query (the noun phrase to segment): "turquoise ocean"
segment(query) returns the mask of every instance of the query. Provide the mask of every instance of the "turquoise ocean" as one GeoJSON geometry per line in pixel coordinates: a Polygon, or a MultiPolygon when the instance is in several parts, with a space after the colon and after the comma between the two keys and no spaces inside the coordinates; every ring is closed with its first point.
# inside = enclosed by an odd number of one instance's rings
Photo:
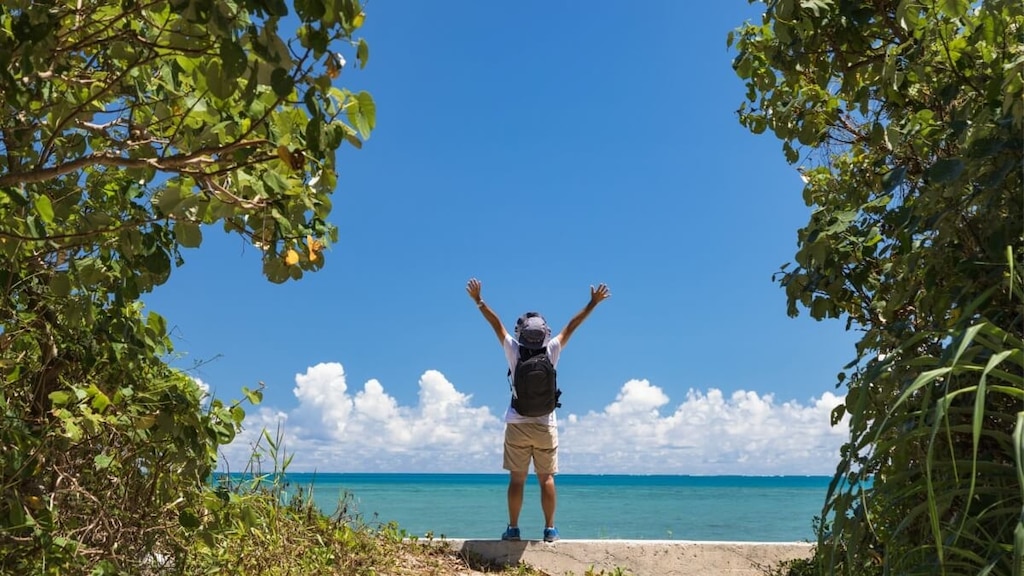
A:
{"type": "MultiPolygon", "coordinates": [[[[563,538],[772,542],[794,542],[814,540],[813,520],[820,516],[830,478],[823,476],[771,476],[585,475],[559,474],[556,479],[558,501],[556,523],[563,538]]],[[[503,474],[287,473],[287,492],[311,491],[313,501],[325,514],[334,514],[343,502],[349,515],[373,526],[394,522],[410,536],[493,539],[499,537],[507,521],[506,494],[507,476],[503,474]]],[[[520,524],[524,539],[540,539],[543,527],[539,488],[532,474],[526,488],[520,524]]]]}

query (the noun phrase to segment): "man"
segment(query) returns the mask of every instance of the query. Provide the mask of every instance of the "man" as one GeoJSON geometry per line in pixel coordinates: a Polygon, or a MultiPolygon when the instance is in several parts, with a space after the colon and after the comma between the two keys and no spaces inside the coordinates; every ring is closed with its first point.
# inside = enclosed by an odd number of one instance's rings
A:
{"type": "Polygon", "coordinates": [[[557,472],[557,426],[554,409],[557,405],[557,392],[548,404],[549,413],[530,416],[520,414],[515,406],[534,415],[545,410],[525,409],[527,398],[518,397],[515,384],[515,376],[521,355],[531,357],[543,351],[550,363],[552,383],[560,353],[574,332],[598,304],[611,295],[605,284],[590,288],[591,293],[589,303],[574,316],[557,336],[550,338],[550,331],[540,314],[528,313],[517,321],[516,338],[509,334],[494,311],[481,299],[481,282],[474,278],[468,281],[466,290],[496,334],[504,349],[513,385],[513,399],[505,414],[505,428],[503,468],[509,471],[510,476],[507,494],[509,522],[501,540],[520,541],[518,521],[523,499],[524,488],[531,460],[541,489],[541,501],[545,524],[543,535],[545,542],[554,542],[560,538],[554,523],[556,496],[554,476],[557,472]]]}

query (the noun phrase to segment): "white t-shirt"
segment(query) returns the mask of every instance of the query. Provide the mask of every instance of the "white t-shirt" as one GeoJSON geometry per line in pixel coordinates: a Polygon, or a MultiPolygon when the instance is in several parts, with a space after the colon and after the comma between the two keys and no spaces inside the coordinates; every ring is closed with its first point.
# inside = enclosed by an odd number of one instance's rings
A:
{"type": "MultiPolygon", "coordinates": [[[[550,426],[556,426],[555,410],[545,416],[533,417],[521,416],[510,404],[505,415],[505,423],[533,423],[546,424],[550,426]]],[[[504,349],[509,368],[514,373],[519,357],[519,345],[512,335],[507,335],[503,344],[504,349]]],[[[546,348],[547,354],[553,366],[557,367],[561,349],[561,341],[558,337],[549,339],[546,348]]]]}

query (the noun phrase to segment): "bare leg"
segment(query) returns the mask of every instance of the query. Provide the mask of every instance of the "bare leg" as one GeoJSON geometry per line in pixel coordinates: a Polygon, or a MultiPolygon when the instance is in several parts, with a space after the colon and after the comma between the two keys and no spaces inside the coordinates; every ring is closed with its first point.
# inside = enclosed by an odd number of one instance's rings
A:
{"type": "Polygon", "coordinates": [[[541,491],[541,500],[543,512],[545,520],[545,528],[550,527],[554,527],[554,519],[556,507],[556,490],[554,476],[553,474],[538,474],[537,475],[541,491]]]}
{"type": "Polygon", "coordinates": [[[527,470],[522,472],[510,472],[509,484],[507,491],[507,495],[509,519],[509,526],[518,527],[518,521],[523,501],[524,487],[528,472],[527,470]]]}

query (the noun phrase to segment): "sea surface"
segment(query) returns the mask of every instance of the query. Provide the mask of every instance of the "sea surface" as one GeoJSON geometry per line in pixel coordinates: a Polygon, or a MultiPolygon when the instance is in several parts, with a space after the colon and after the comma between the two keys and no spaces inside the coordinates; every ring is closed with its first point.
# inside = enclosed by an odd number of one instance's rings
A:
{"type": "MultiPolygon", "coordinates": [[[[561,474],[556,476],[557,498],[556,524],[563,538],[777,542],[813,541],[813,521],[821,512],[830,478],[822,476],[772,476],[583,475],[561,474]]],[[[287,493],[303,490],[325,514],[335,514],[343,504],[347,515],[374,526],[394,522],[410,536],[460,538],[498,538],[507,524],[506,488],[507,474],[467,474],[287,473],[287,493]]],[[[527,485],[519,524],[525,539],[540,539],[543,528],[539,488],[532,473],[527,485]]]]}

